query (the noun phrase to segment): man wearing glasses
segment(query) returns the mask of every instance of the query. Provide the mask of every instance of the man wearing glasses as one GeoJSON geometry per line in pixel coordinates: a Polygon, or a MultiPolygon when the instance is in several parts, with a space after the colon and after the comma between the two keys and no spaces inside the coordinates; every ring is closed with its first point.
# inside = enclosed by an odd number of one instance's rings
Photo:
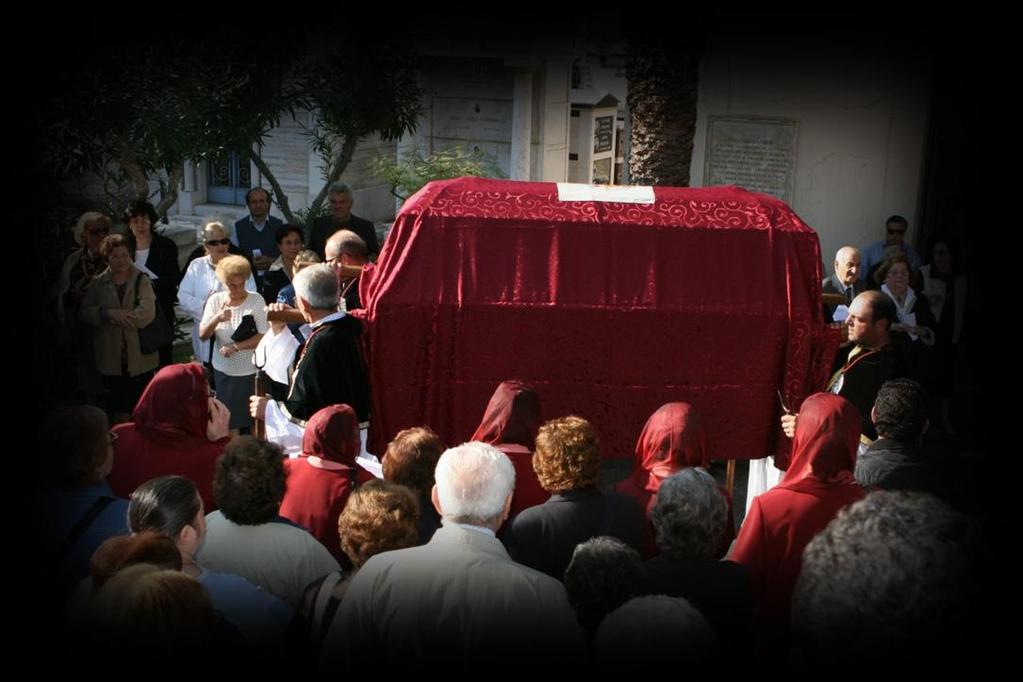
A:
{"type": "Polygon", "coordinates": [[[908,221],[900,215],[893,215],[886,220],[886,238],[875,242],[862,249],[862,260],[858,275],[860,280],[866,280],[870,287],[873,283],[866,279],[873,267],[886,259],[885,250],[890,247],[899,247],[909,260],[915,270],[921,266],[921,258],[910,245],[904,241],[908,226],[908,221]]]}

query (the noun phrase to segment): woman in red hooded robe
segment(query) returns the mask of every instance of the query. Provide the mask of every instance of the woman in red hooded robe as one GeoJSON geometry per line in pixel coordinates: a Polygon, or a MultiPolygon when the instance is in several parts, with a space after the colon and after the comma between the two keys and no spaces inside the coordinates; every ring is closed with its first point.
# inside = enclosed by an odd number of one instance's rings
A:
{"type": "Polygon", "coordinates": [[[334,404],[321,409],[314,414],[307,423],[303,437],[302,452],[299,457],[285,460],[284,465],[287,481],[287,487],[279,512],[281,516],[303,526],[329,550],[342,566],[350,568],[350,561],[341,548],[338,530],[338,520],[351,492],[356,486],[374,479],[373,475],[357,465],[356,458],[361,450],[361,445],[358,419],[353,409],[346,404],[334,404]]]}
{"type": "Polygon", "coordinates": [[[118,496],[128,497],[140,484],[158,476],[179,475],[189,478],[197,487],[206,510],[217,509],[212,492],[216,461],[229,440],[228,422],[230,413],[226,407],[210,393],[203,371],[197,363],[169,365],[157,372],[144,391],[135,407],[129,422],[116,426],[112,432],[116,435],[114,465],[107,482],[118,496]]]}
{"type": "MultiPolygon", "coordinates": [[[[637,441],[635,449],[635,467],[631,476],[616,485],[616,492],[630,496],[638,501],[649,519],[656,500],[656,494],[664,480],[681,470],[691,467],[709,468],[710,460],[701,419],[691,404],[683,402],[665,403],[649,417],[637,441]]],[[[720,488],[727,504],[727,519],[723,543],[719,556],[724,554],[734,538],[734,519],[731,496],[725,489],[720,488]]],[[[653,538],[653,528],[651,524],[649,531],[653,538]]]]}
{"type": "Polygon", "coordinates": [[[506,454],[514,465],[516,476],[515,488],[509,518],[527,508],[544,503],[551,495],[541,487],[532,464],[532,456],[538,431],[541,425],[539,398],[535,392],[521,381],[507,380],[498,385],[487,406],[481,422],[470,440],[483,442],[494,446],[506,454]]]}
{"type": "Polygon", "coordinates": [[[841,509],[865,496],[865,491],[856,482],[853,475],[861,428],[860,415],[852,403],[839,396],[828,393],[817,393],[806,399],[800,410],[795,432],[789,467],[779,485],[753,499],[730,557],[732,561],[748,566],[751,572],[754,605],[754,628],[760,658],[767,662],[783,662],[788,650],[790,602],[800,570],[803,550],[813,537],[825,528],[841,509]]]}

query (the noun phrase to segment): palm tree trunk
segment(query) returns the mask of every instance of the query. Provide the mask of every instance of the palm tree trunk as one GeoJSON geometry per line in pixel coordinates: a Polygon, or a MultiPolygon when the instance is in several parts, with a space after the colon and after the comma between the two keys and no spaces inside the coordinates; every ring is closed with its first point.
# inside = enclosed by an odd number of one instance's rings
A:
{"type": "Polygon", "coordinates": [[[627,70],[627,103],[631,118],[631,153],[629,159],[629,175],[631,184],[685,187],[689,184],[697,111],[697,87],[701,46],[696,43],[658,41],[654,43],[632,43],[627,70]]]}

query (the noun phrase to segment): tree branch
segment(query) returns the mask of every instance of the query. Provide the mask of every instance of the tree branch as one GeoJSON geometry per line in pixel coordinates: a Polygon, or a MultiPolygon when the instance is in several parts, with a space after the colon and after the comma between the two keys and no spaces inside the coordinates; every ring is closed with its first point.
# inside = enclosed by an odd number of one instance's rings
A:
{"type": "Polygon", "coordinates": [[[175,164],[168,179],[166,191],[163,194],[160,202],[156,209],[157,214],[162,217],[178,199],[179,189],[184,173],[184,163],[175,164]]]}
{"type": "Polygon", "coordinates": [[[149,179],[141,167],[131,150],[126,140],[122,139],[118,139],[119,155],[119,162],[135,189],[137,198],[144,199],[148,199],[149,187],[149,179]]]}
{"type": "Polygon", "coordinates": [[[326,181],[310,206],[310,214],[314,215],[318,213],[320,207],[327,196],[329,186],[334,182],[338,181],[349,164],[353,157],[359,141],[358,135],[347,135],[344,139],[341,149],[331,165],[326,181]]]}

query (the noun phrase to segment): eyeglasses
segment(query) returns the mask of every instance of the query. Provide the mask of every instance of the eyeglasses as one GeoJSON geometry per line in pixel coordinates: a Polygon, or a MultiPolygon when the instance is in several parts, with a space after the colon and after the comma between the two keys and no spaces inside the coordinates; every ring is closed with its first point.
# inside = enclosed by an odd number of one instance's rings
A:
{"type": "Polygon", "coordinates": [[[227,245],[231,244],[230,239],[226,239],[214,240],[206,240],[206,245],[213,246],[223,245],[227,245]]]}
{"type": "Polygon", "coordinates": [[[91,228],[87,230],[88,234],[92,235],[96,235],[107,234],[110,232],[110,228],[106,227],[101,227],[97,228],[91,228]]]}

